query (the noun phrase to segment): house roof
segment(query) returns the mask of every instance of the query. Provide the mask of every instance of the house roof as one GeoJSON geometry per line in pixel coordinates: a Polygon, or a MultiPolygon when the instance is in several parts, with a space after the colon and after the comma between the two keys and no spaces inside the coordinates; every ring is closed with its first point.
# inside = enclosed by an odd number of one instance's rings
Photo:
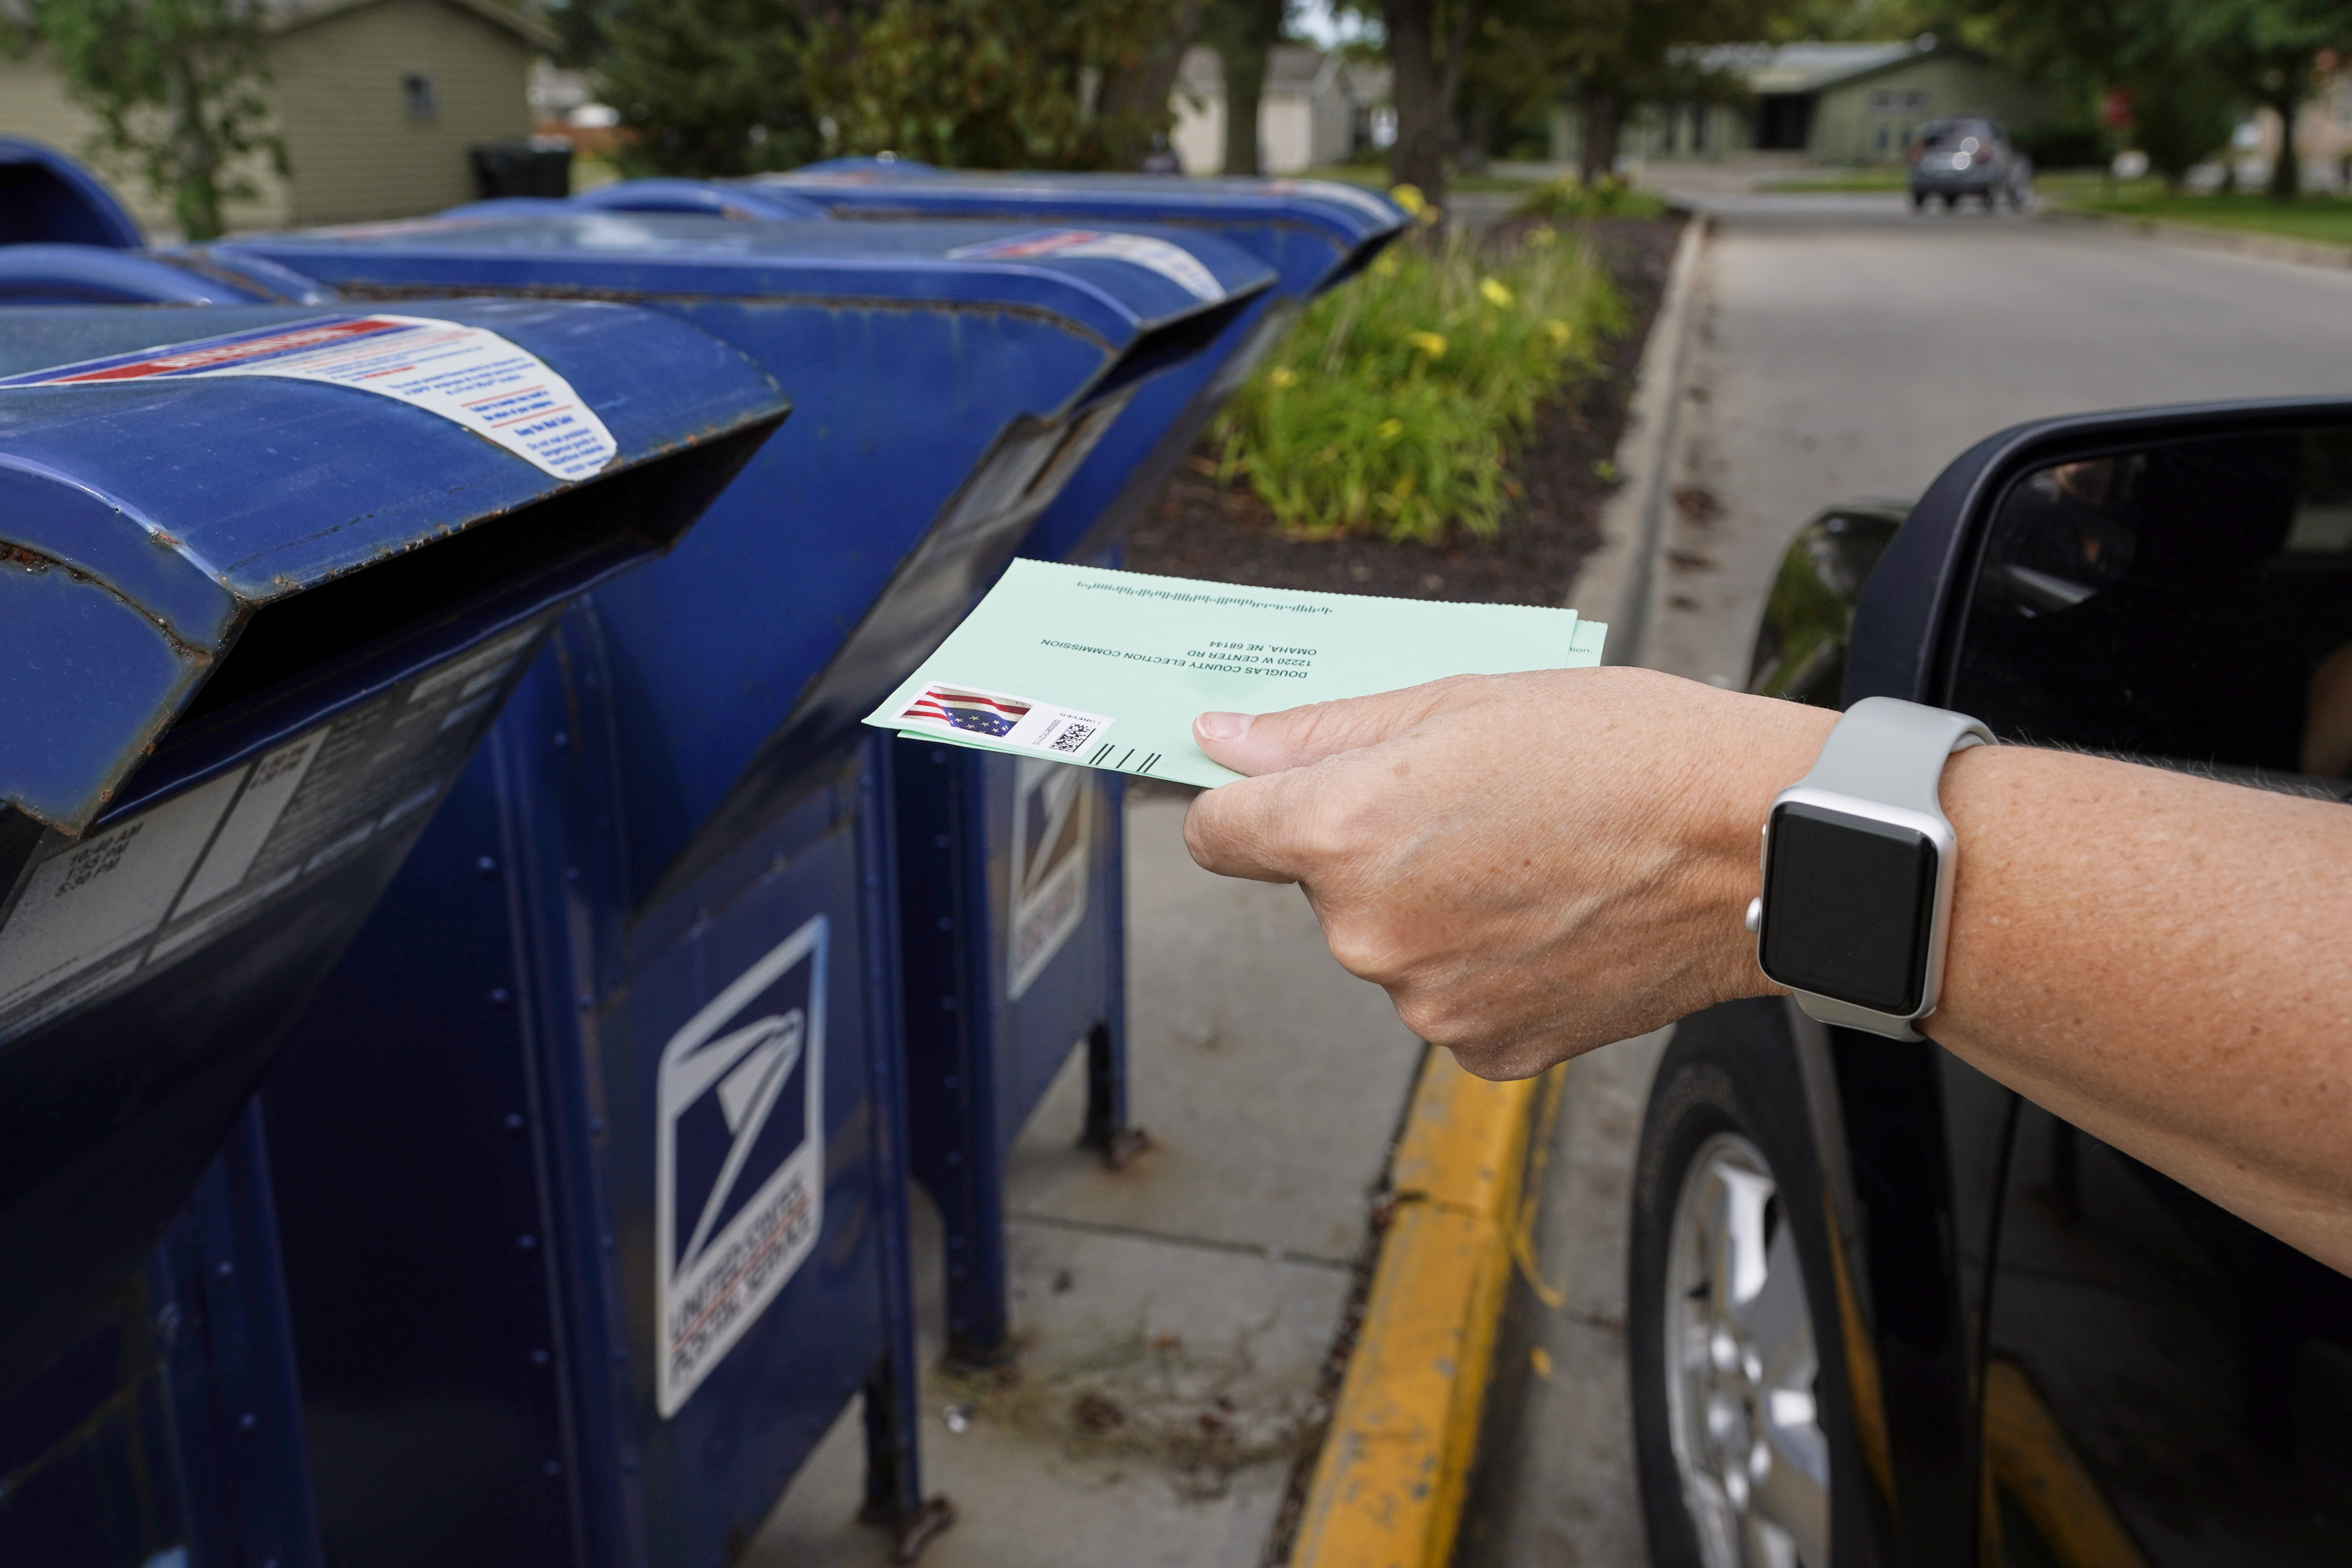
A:
{"type": "Polygon", "coordinates": [[[1814,92],[1892,68],[1936,52],[1958,52],[1927,34],[1907,41],[1839,43],[1809,42],[1780,46],[1759,44],[1713,46],[1691,50],[1688,58],[1702,68],[1736,73],[1751,91],[1759,94],[1791,94],[1814,92]]]}
{"type": "MultiPolygon", "coordinates": [[[[499,0],[435,0],[439,4],[468,14],[510,34],[534,48],[550,49],[556,46],[556,36],[544,22],[499,0]]],[[[381,0],[264,0],[267,30],[274,34],[289,32],[384,2],[381,0]]]]}

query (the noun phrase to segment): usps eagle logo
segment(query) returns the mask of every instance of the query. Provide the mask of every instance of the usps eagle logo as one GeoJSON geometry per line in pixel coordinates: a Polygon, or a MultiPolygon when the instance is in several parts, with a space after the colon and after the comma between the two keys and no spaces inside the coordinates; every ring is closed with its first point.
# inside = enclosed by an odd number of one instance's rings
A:
{"type": "Polygon", "coordinates": [[[657,1296],[662,1354],[657,1377],[659,1414],[669,1418],[757,1320],[814,1250],[822,1227],[823,1092],[826,919],[814,917],[725,988],[669,1039],[659,1062],[656,1196],[657,1296]]]}
{"type": "Polygon", "coordinates": [[[904,711],[904,721],[965,731],[999,739],[1007,736],[1034,706],[1029,700],[971,689],[932,684],[904,711]]]}

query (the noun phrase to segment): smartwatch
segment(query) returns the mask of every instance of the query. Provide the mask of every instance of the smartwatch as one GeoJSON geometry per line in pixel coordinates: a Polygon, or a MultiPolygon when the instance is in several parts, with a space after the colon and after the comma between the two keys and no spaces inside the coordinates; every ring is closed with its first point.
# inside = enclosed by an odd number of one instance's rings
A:
{"type": "Polygon", "coordinates": [[[1936,1010],[1942,979],[1958,845],[1939,801],[1940,774],[1953,752],[1993,741],[1986,725],[1968,716],[1888,698],[1873,696],[1853,704],[1833,729],[1809,774],[1774,797],[1764,828],[1762,895],[1748,905],[1747,928],[1758,936],[1758,963],[1767,977],[1793,990],[1798,1006],[1822,1023],[1861,1029],[1909,1042],[1925,1038],[1912,1026],[1936,1010]]]}

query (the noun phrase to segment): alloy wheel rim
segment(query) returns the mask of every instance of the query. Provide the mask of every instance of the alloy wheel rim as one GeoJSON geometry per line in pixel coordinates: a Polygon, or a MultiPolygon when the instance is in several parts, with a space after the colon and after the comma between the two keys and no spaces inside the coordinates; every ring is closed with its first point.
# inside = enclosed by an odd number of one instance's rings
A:
{"type": "Polygon", "coordinates": [[[1817,1355],[1801,1266],[1769,1165],[1753,1142],[1725,1131],[1702,1142],[1684,1173],[1669,1237],[1664,1313],[1670,1440],[1684,1499],[1706,1568],[1828,1568],[1828,1455],[1816,1400],[1817,1355]]]}

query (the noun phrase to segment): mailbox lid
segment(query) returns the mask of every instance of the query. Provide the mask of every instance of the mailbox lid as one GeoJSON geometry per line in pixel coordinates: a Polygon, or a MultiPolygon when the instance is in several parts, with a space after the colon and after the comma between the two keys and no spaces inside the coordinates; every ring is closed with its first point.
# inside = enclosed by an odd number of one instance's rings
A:
{"type": "MultiPolygon", "coordinates": [[[[257,614],[579,488],[444,416],[352,387],[259,375],[142,375],[100,384],[7,384],[79,365],[251,333],[255,341],[355,317],[352,312],[227,307],[194,314],[131,310],[27,310],[13,314],[0,353],[0,693],[18,742],[0,752],[0,801],[70,834],[88,828],[230,653],[257,614]]],[[[731,349],[668,318],[611,306],[472,300],[421,306],[402,314],[483,330],[533,355],[601,419],[614,448],[604,475],[772,426],[786,406],[773,382],[731,349]]]]}

